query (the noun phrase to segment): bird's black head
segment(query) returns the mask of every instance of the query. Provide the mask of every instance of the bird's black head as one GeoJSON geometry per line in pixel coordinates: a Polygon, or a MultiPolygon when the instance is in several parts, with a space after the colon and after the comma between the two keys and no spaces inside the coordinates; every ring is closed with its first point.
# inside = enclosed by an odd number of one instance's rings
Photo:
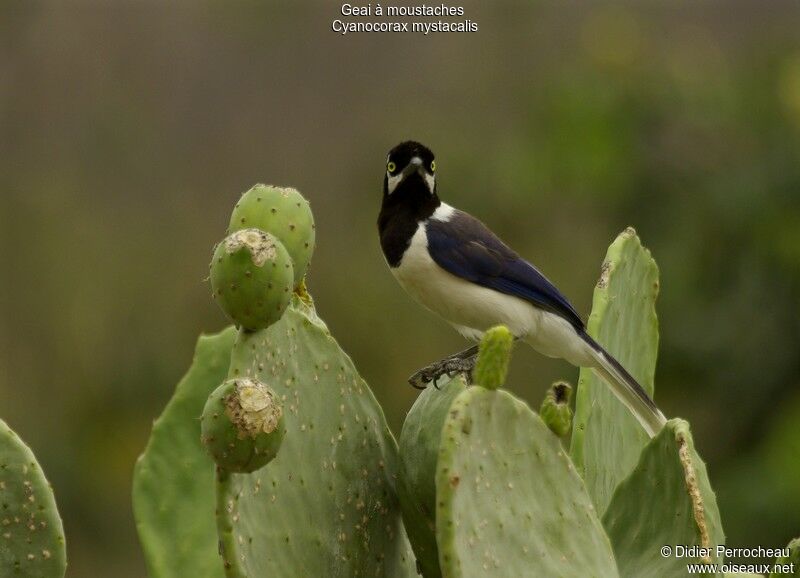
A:
{"type": "Polygon", "coordinates": [[[405,141],[392,148],[388,153],[383,186],[384,204],[388,201],[408,203],[420,203],[427,204],[436,198],[436,166],[434,154],[429,148],[415,141],[405,141]]]}
{"type": "Polygon", "coordinates": [[[391,267],[397,267],[418,228],[419,222],[429,218],[441,204],[436,194],[435,161],[432,151],[418,142],[406,141],[395,146],[388,154],[385,168],[382,204],[378,219],[378,225],[382,250],[391,267]]]}

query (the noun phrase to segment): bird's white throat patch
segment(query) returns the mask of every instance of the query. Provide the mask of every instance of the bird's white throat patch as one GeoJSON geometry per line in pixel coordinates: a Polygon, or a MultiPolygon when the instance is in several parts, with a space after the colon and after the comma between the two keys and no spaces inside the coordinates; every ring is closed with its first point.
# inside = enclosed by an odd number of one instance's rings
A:
{"type": "Polygon", "coordinates": [[[456,211],[455,208],[445,203],[441,203],[434,212],[431,216],[430,219],[436,220],[442,222],[448,222],[452,218],[456,211]]]}

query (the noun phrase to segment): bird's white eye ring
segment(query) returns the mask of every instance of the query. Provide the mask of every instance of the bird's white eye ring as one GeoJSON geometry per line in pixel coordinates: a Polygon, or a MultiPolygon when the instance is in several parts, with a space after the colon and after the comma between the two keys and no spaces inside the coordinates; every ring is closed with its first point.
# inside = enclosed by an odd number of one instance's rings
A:
{"type": "Polygon", "coordinates": [[[396,165],[393,161],[389,161],[387,164],[387,171],[391,173],[393,173],[396,169],[396,165]]]}
{"type": "Polygon", "coordinates": [[[435,161],[431,161],[430,167],[431,173],[435,172],[436,168],[436,164],[435,161]]]}

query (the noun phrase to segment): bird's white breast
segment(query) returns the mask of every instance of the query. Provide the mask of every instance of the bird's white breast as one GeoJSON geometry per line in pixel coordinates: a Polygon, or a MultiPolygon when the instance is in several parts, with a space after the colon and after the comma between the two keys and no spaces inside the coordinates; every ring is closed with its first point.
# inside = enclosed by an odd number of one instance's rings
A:
{"type": "Polygon", "coordinates": [[[441,316],[455,326],[466,337],[477,340],[486,329],[501,323],[506,324],[514,335],[525,336],[538,325],[541,312],[525,301],[466,281],[442,269],[431,257],[428,251],[428,242],[425,223],[421,223],[413,236],[409,247],[404,254],[399,266],[391,269],[398,282],[412,297],[425,307],[441,316]]]}

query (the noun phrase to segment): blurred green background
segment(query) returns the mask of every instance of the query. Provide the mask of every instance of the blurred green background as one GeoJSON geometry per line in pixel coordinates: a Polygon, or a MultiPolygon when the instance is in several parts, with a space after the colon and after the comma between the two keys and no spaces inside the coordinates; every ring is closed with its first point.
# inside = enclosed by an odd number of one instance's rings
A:
{"type": "MultiPolygon", "coordinates": [[[[661,266],[661,346],[656,397],[666,414],[689,418],[716,489],[730,546],[781,546],[800,529],[800,3],[678,2],[636,4],[465,3],[466,16],[480,24],[479,33],[430,35],[359,34],[342,37],[329,29],[338,3],[139,3],[0,3],[0,400],[0,413],[36,451],[57,493],[68,536],[71,577],[144,575],[130,508],[131,469],[156,417],[190,361],[196,336],[225,326],[205,280],[212,245],[222,237],[237,195],[258,181],[297,186],[311,201],[317,219],[318,247],[308,280],[319,310],[374,390],[396,434],[416,394],[404,379],[421,366],[465,346],[454,331],[410,301],[391,277],[382,259],[375,228],[386,150],[404,138],[420,139],[436,151],[441,197],[481,218],[557,283],[585,317],[607,244],[627,225],[635,226],[661,266]]],[[[577,370],[519,347],[513,362],[512,388],[537,407],[548,384],[559,376],[575,381],[577,370]]]]}

